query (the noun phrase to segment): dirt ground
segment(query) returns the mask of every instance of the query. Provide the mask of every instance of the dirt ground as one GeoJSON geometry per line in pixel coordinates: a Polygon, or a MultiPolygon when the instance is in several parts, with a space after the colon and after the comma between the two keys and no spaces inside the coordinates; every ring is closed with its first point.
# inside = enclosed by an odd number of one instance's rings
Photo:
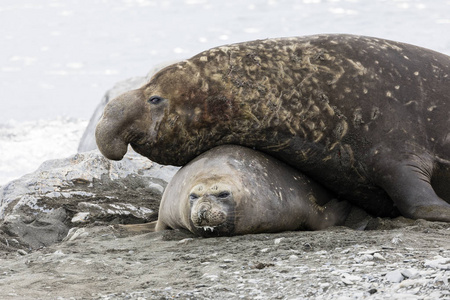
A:
{"type": "MultiPolygon", "coordinates": [[[[214,238],[196,238],[185,232],[173,231],[130,235],[113,226],[95,226],[72,230],[65,241],[30,253],[23,250],[5,251],[5,240],[0,260],[0,281],[1,299],[450,299],[450,224],[398,218],[393,220],[371,219],[364,231],[343,227],[334,227],[323,231],[309,232],[290,232],[214,238]]],[[[9,241],[7,246],[11,249],[13,241],[9,241]]]]}

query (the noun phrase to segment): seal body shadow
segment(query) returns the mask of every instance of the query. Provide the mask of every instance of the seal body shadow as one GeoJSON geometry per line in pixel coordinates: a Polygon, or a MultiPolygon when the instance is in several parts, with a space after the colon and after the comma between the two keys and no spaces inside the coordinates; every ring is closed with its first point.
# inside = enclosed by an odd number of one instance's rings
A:
{"type": "Polygon", "coordinates": [[[142,88],[122,95],[108,104],[96,131],[98,146],[105,156],[112,159],[121,159],[130,144],[136,151],[152,160],[163,164],[184,165],[200,154],[218,145],[235,144],[257,149],[281,160],[317,181],[341,197],[377,216],[396,216],[400,213],[406,217],[450,222],[450,195],[443,185],[450,182],[450,60],[449,56],[413,45],[369,37],[346,35],[317,35],[315,36],[259,40],[213,48],[160,71],[142,88]]]}
{"type": "Polygon", "coordinates": [[[161,201],[156,231],[167,229],[186,229],[197,235],[205,237],[294,230],[319,230],[335,225],[343,224],[350,209],[349,203],[336,201],[327,190],[286,164],[262,153],[244,147],[232,145],[224,145],[212,149],[199,156],[178,171],[166,188],[161,201]]]}

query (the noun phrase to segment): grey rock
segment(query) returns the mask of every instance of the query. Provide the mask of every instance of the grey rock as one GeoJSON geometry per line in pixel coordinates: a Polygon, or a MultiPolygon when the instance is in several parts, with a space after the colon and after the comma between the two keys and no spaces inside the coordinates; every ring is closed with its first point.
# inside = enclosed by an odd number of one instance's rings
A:
{"type": "Polygon", "coordinates": [[[14,215],[10,216],[3,222],[2,227],[3,231],[20,239],[23,243],[27,244],[30,248],[35,249],[53,244],[62,240],[67,235],[68,227],[63,222],[66,216],[65,210],[61,208],[54,210],[48,214],[44,213],[40,213],[30,222],[29,218],[23,218],[19,215],[14,215]]]}
{"type": "Polygon", "coordinates": [[[171,166],[161,166],[133,152],[127,154],[123,160],[116,162],[107,160],[96,150],[74,155],[65,159],[46,161],[34,172],[0,187],[0,229],[33,249],[49,245],[62,240],[67,234],[70,228],[81,225],[86,226],[92,223],[105,225],[123,223],[137,223],[148,222],[156,220],[160,201],[164,188],[179,168],[171,166]]]}
{"type": "Polygon", "coordinates": [[[424,264],[426,267],[443,270],[450,270],[450,258],[443,257],[439,256],[436,256],[434,260],[428,260],[424,262],[424,264]]]}
{"type": "Polygon", "coordinates": [[[385,277],[385,278],[388,282],[395,283],[399,283],[405,279],[400,270],[393,270],[395,271],[388,272],[385,277]]]}
{"type": "Polygon", "coordinates": [[[418,271],[415,269],[405,269],[407,270],[402,270],[401,272],[404,277],[409,279],[413,279],[417,277],[418,275],[418,271]]]}

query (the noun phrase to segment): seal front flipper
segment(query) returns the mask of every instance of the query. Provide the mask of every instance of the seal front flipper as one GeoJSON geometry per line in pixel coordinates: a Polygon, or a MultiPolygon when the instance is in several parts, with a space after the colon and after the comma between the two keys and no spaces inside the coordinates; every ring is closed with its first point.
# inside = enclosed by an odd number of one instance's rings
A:
{"type": "Polygon", "coordinates": [[[156,232],[155,228],[157,224],[157,220],[152,222],[137,224],[125,224],[127,225],[120,224],[116,226],[116,228],[124,232],[139,234],[151,232],[156,232]]]}
{"type": "Polygon", "coordinates": [[[414,219],[424,219],[430,221],[439,221],[450,222],[450,204],[445,201],[437,195],[431,184],[434,170],[434,165],[432,161],[424,159],[418,155],[414,160],[399,162],[390,164],[389,168],[384,168],[383,174],[380,178],[380,185],[388,194],[398,208],[403,216],[414,219]]]}

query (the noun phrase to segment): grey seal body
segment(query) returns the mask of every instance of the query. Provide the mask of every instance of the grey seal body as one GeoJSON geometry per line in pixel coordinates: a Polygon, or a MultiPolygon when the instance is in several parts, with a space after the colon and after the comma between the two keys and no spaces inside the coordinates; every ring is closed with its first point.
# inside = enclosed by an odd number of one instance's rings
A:
{"type": "Polygon", "coordinates": [[[108,104],[96,132],[98,146],[105,156],[112,159],[121,159],[130,144],[139,153],[159,163],[165,164],[184,165],[198,155],[218,145],[237,144],[257,149],[278,158],[311,177],[334,192],[371,213],[380,216],[396,216],[398,212],[407,217],[450,222],[450,191],[447,187],[450,177],[450,57],[443,54],[412,45],[370,37],[346,35],[318,35],[305,37],[272,39],[233,44],[210,49],[182,62],[169,66],[158,73],[143,87],[120,96],[108,104]]]}
{"type": "Polygon", "coordinates": [[[223,145],[212,149],[199,156],[178,171],[166,188],[161,201],[156,230],[175,229],[186,229],[200,236],[227,236],[253,233],[274,232],[293,230],[320,230],[330,226],[343,224],[351,207],[346,201],[338,202],[327,190],[296,170],[268,155],[241,146],[223,145]]]}

